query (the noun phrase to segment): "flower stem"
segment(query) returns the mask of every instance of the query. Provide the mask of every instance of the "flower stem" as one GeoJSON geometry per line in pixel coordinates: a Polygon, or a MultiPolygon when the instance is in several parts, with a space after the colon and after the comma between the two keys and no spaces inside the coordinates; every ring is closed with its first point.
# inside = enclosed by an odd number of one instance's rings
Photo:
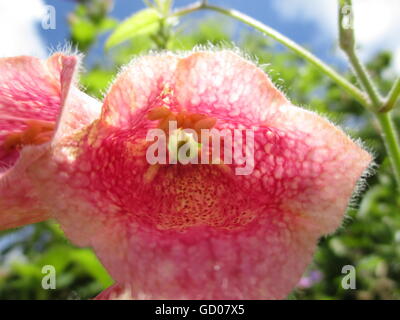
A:
{"type": "Polygon", "coordinates": [[[391,116],[391,112],[386,112],[384,113],[377,113],[376,116],[380,125],[381,131],[381,135],[388,153],[394,173],[398,188],[400,191],[400,142],[395,130],[393,122],[391,116]]]}
{"type": "Polygon", "coordinates": [[[181,16],[203,9],[207,9],[215,11],[240,21],[252,27],[279,42],[295,52],[309,62],[315,66],[321,71],[327,75],[353,97],[363,105],[366,105],[366,98],[364,93],[329,66],[303,47],[293,41],[272,28],[251,17],[248,16],[236,10],[223,8],[218,6],[211,5],[206,2],[198,2],[178,10],[173,13],[173,16],[181,16]]]}
{"type": "Polygon", "coordinates": [[[379,94],[366,69],[359,59],[356,52],[355,38],[353,24],[353,17],[352,0],[339,0],[338,14],[339,18],[338,22],[339,24],[339,43],[341,48],[348,58],[350,63],[354,70],[354,72],[368,96],[370,101],[367,105],[372,108],[372,111],[376,111],[382,104],[382,99],[379,94]]]}
{"type": "Polygon", "coordinates": [[[378,92],[376,87],[372,81],[365,67],[361,62],[358,57],[354,49],[347,50],[349,51],[344,50],[348,57],[351,65],[352,66],[357,77],[362,86],[370,99],[370,103],[368,105],[373,111],[377,111],[383,103],[382,98],[378,92]]]}
{"type": "Polygon", "coordinates": [[[352,13],[352,0],[339,0],[339,42],[342,49],[347,56],[356,76],[370,99],[369,107],[374,114],[379,122],[382,140],[383,140],[391,163],[399,191],[400,191],[400,142],[394,127],[390,112],[387,112],[391,107],[383,111],[388,104],[394,104],[400,92],[400,86],[397,81],[394,85],[392,90],[386,103],[379,93],[369,74],[357,55],[356,51],[354,30],[352,25],[346,27],[343,22],[346,14],[352,13]]]}
{"type": "Polygon", "coordinates": [[[398,78],[393,85],[392,88],[389,93],[384,106],[380,110],[380,112],[387,112],[394,108],[398,99],[400,95],[400,78],[398,78]]]}

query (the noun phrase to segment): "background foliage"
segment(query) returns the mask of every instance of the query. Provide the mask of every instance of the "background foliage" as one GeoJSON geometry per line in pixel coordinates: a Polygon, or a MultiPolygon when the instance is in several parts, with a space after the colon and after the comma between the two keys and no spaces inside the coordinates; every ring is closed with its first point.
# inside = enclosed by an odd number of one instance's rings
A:
{"type": "MultiPolygon", "coordinates": [[[[294,103],[326,115],[345,129],[355,138],[360,138],[376,156],[376,174],[367,179],[366,188],[354,199],[343,227],[334,234],[321,240],[313,263],[289,299],[400,299],[400,200],[395,191],[395,185],[385,155],[383,145],[377,133],[377,125],[361,106],[312,66],[258,33],[241,27],[213,15],[199,19],[188,17],[179,22],[175,19],[163,19],[154,15],[153,8],[134,17],[107,40],[103,60],[92,62],[82,76],[81,81],[88,94],[101,98],[120,67],[136,56],[155,49],[190,50],[197,45],[232,47],[237,46],[257,61],[294,103]],[[341,272],[343,265],[354,265],[357,271],[357,290],[344,290],[341,285],[343,276],[341,272]]],[[[0,299],[90,299],[113,282],[90,249],[80,249],[71,245],[54,222],[49,221],[15,230],[0,233],[0,299]],[[42,265],[55,265],[57,272],[57,290],[43,290],[41,286],[42,265]]],[[[109,17],[110,1],[93,1],[85,0],[78,3],[74,12],[69,14],[71,41],[79,50],[88,53],[106,32],[123,25],[109,17]]],[[[382,52],[371,60],[368,66],[383,92],[389,91],[389,84],[393,82],[387,72],[393,56],[387,52],[382,52]]],[[[399,107],[395,113],[396,127],[400,127],[399,107]]],[[[154,1],[164,3],[166,12],[170,1],[154,1]]],[[[355,81],[350,74],[349,79],[355,81]]]]}

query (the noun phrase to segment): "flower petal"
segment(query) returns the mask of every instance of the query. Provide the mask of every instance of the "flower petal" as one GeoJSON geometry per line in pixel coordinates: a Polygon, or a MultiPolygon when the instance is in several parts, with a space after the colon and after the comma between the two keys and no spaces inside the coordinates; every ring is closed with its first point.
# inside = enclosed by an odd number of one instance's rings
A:
{"type": "Polygon", "coordinates": [[[177,67],[175,86],[177,101],[191,112],[202,113],[215,117],[222,123],[240,124],[244,128],[251,129],[255,126],[260,126],[270,137],[260,137],[255,152],[261,157],[258,161],[259,170],[258,174],[270,190],[279,188],[286,198],[285,210],[304,214],[310,227],[312,221],[318,221],[312,225],[322,234],[334,231],[339,225],[358,180],[371,161],[371,156],[331,123],[316,114],[294,106],[274,86],[267,76],[260,68],[231,51],[224,50],[215,52],[198,52],[180,60],[177,67]],[[275,152],[271,154],[270,147],[277,143],[282,145],[275,146],[275,152]],[[277,132],[277,137],[271,137],[272,132],[277,132]]]}
{"type": "Polygon", "coordinates": [[[102,119],[108,124],[121,127],[131,127],[143,119],[144,110],[138,112],[138,109],[143,109],[148,107],[149,102],[156,98],[166,89],[173,79],[174,72],[178,58],[176,56],[168,54],[161,54],[142,57],[132,61],[120,74],[107,95],[103,106],[102,119]]]}
{"type": "MultiPolygon", "coordinates": [[[[314,113],[288,104],[280,106],[264,125],[280,129],[281,150],[274,153],[272,161],[267,154],[265,158],[275,164],[275,174],[278,169],[283,172],[280,180],[282,188],[287,190],[285,200],[282,204],[283,208],[300,216],[303,224],[309,230],[313,230],[321,235],[333,232],[339,227],[357,183],[372,161],[371,155],[348,137],[344,132],[325,119],[314,113]],[[282,165],[276,164],[279,157],[282,165]]],[[[264,161],[264,166],[271,166],[271,162],[264,161]]]]}
{"type": "Polygon", "coordinates": [[[288,102],[281,92],[277,90],[262,70],[230,50],[223,50],[214,52],[200,51],[180,60],[176,72],[176,93],[178,102],[189,111],[195,113],[202,113],[222,119],[236,119],[240,118],[242,122],[247,121],[257,123],[267,118],[269,112],[279,105],[288,102]]]}
{"type": "Polygon", "coordinates": [[[60,75],[61,89],[61,101],[62,111],[58,118],[55,135],[52,144],[56,144],[63,136],[67,136],[91,123],[95,120],[99,118],[101,111],[101,106],[100,102],[79,90],[74,82],[74,78],[77,68],[78,60],[75,56],[66,57],[61,54],[52,55],[52,59],[61,59],[63,68],[60,75]]]}
{"type": "Polygon", "coordinates": [[[184,231],[158,230],[132,224],[114,223],[108,232],[125,234],[129,228],[129,236],[124,238],[122,242],[112,242],[100,233],[96,239],[95,250],[113,277],[118,281],[132,286],[131,296],[136,299],[284,299],[296,284],[310,261],[317,241],[315,236],[304,231],[295,230],[292,221],[285,221],[280,214],[272,215],[273,219],[263,219],[241,231],[218,230],[207,228],[192,228],[184,231]],[[128,255],[115,255],[115,248],[127,249],[128,255]]]}
{"type": "Polygon", "coordinates": [[[26,172],[27,168],[46,152],[42,145],[34,147],[29,146],[22,150],[19,159],[13,168],[1,173],[0,174],[0,230],[4,230],[42,221],[50,218],[50,214],[46,208],[39,200],[38,195],[34,189],[31,180],[27,177],[26,172]]]}
{"type": "Polygon", "coordinates": [[[50,72],[47,62],[31,57],[22,56],[13,58],[0,58],[0,159],[7,168],[17,159],[17,152],[9,153],[3,147],[5,139],[13,132],[23,131],[27,126],[26,122],[33,119],[54,122],[59,112],[60,102],[60,97],[59,92],[60,88],[59,81],[59,74],[54,74],[50,72]]]}
{"type": "Polygon", "coordinates": [[[63,119],[58,120],[58,136],[68,127],[75,130],[84,124],[88,124],[90,119],[86,110],[97,110],[98,115],[100,111],[99,104],[71,85],[78,60],[76,56],[66,56],[62,54],[56,54],[44,61],[32,57],[0,58],[0,160],[4,164],[0,172],[0,230],[37,222],[49,218],[49,212],[40,201],[30,179],[26,173],[30,166],[47,152],[49,145],[45,143],[23,146],[21,150],[5,150],[5,140],[11,134],[21,132],[27,129],[29,120],[34,122],[41,121],[55,126],[62,110],[63,108],[63,119]],[[71,126],[72,121],[67,120],[79,114],[80,122],[76,122],[71,126]]]}

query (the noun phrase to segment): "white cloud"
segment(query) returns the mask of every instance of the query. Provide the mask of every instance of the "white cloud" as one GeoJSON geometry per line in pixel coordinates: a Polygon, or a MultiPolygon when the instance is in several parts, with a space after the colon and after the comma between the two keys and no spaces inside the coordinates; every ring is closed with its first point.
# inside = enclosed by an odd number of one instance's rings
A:
{"type": "Polygon", "coordinates": [[[4,0],[0,0],[0,57],[20,55],[33,55],[39,57],[45,57],[46,53],[46,49],[38,31],[38,24],[40,27],[40,23],[45,12],[45,3],[41,0],[12,0],[8,1],[4,0]]]}
{"type": "MultiPolygon", "coordinates": [[[[400,0],[353,0],[354,14],[354,24],[357,40],[360,47],[360,54],[363,60],[367,59],[377,52],[384,49],[391,50],[395,53],[394,66],[400,74],[400,24],[399,20],[400,14],[400,0]]],[[[307,21],[316,23],[317,27],[315,32],[316,41],[327,40],[332,42],[337,40],[337,0],[275,0],[274,5],[278,14],[283,18],[288,20],[307,21]]]]}

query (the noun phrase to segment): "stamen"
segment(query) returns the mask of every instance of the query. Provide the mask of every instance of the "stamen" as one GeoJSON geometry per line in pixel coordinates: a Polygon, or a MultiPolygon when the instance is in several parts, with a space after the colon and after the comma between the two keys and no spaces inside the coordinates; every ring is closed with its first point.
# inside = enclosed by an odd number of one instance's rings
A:
{"type": "Polygon", "coordinates": [[[3,146],[4,149],[9,152],[21,149],[25,145],[37,145],[45,143],[51,140],[54,132],[55,124],[52,122],[40,120],[26,120],[27,127],[23,131],[10,133],[5,139],[3,146]]]}
{"type": "Polygon", "coordinates": [[[3,143],[3,148],[8,152],[10,152],[16,149],[18,147],[16,146],[22,145],[22,137],[23,133],[21,132],[17,132],[19,133],[12,133],[8,135],[3,143]]]}
{"type": "Polygon", "coordinates": [[[207,116],[203,114],[192,114],[189,116],[192,122],[195,123],[198,121],[202,120],[203,119],[207,118],[207,116]]]}
{"type": "Polygon", "coordinates": [[[148,119],[151,120],[159,120],[163,119],[168,116],[171,112],[169,108],[165,106],[160,106],[162,107],[157,107],[149,111],[148,115],[148,119]]]}
{"type": "Polygon", "coordinates": [[[205,129],[210,129],[214,127],[216,123],[217,120],[215,118],[211,118],[212,117],[208,118],[202,119],[198,121],[194,124],[194,129],[196,132],[200,132],[200,130],[205,129]]]}
{"type": "Polygon", "coordinates": [[[169,128],[169,122],[172,121],[176,121],[176,115],[174,113],[170,113],[167,117],[161,120],[158,126],[158,128],[159,128],[168,134],[169,128]]]}

